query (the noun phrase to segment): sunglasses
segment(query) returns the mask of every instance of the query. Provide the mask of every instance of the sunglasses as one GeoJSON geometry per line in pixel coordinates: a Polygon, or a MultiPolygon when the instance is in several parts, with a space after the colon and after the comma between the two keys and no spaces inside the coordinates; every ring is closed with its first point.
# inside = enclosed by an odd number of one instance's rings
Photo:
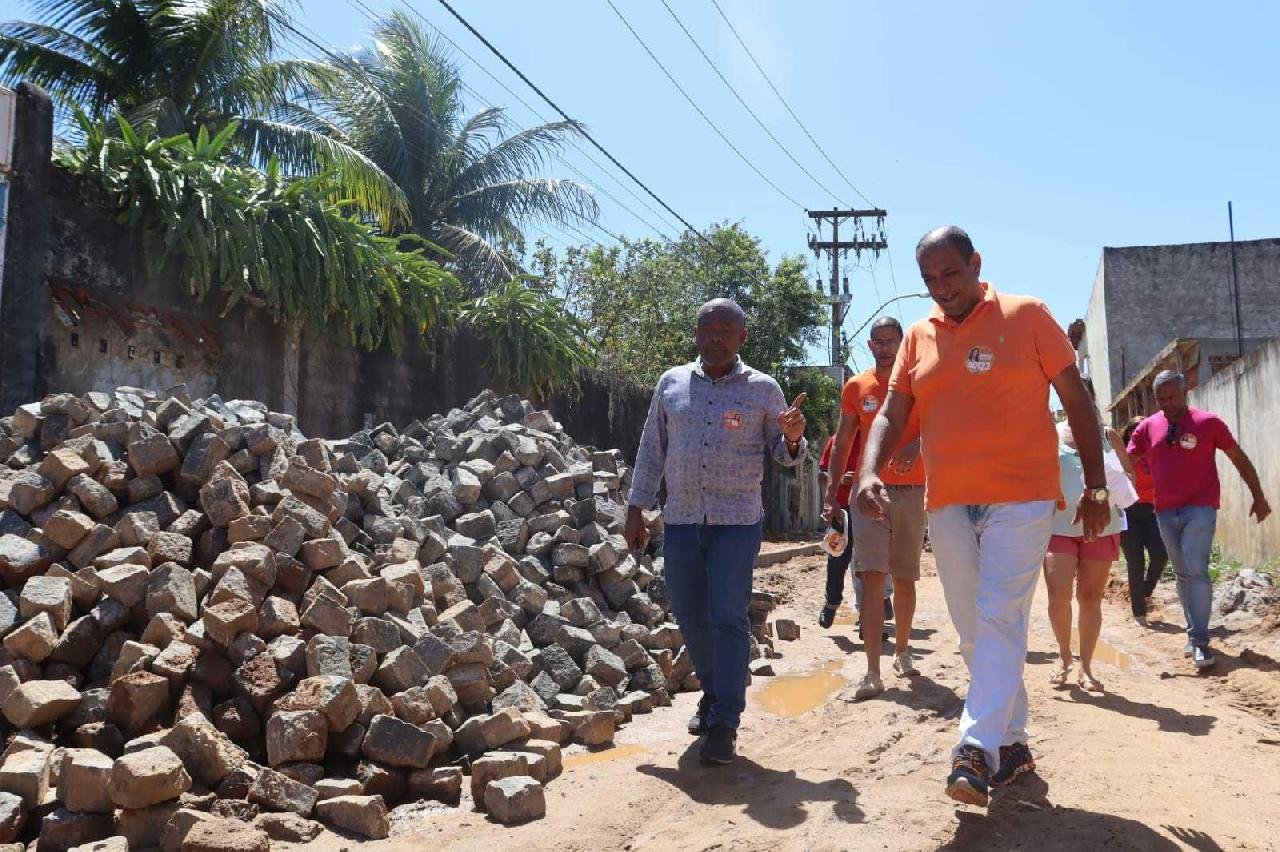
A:
{"type": "Polygon", "coordinates": [[[1180,429],[1177,423],[1170,423],[1164,441],[1167,446],[1172,447],[1178,439],[1180,435],[1180,429]]]}

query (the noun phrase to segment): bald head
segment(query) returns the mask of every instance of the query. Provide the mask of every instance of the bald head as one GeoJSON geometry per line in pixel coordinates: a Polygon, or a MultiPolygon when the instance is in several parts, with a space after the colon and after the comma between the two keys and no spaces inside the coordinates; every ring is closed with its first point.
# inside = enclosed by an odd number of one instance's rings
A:
{"type": "Polygon", "coordinates": [[[695,329],[695,342],[705,369],[714,377],[722,375],[730,369],[737,360],[739,350],[747,338],[745,311],[734,301],[723,297],[706,302],[698,311],[695,329]]]}
{"type": "Polygon", "coordinates": [[[932,229],[921,238],[916,247],[916,258],[922,277],[931,295],[944,314],[957,322],[963,321],[983,297],[983,290],[980,278],[982,266],[982,256],[976,251],[968,234],[958,226],[948,225],[932,229]]]}
{"type": "Polygon", "coordinates": [[[746,316],[744,311],[734,300],[726,298],[717,298],[707,302],[699,309],[697,317],[698,323],[702,323],[704,316],[715,314],[722,314],[733,317],[745,327],[746,323],[746,316]]]}
{"type": "Polygon", "coordinates": [[[949,248],[957,252],[962,260],[967,261],[971,258],[975,251],[971,238],[962,228],[954,225],[936,227],[924,235],[917,244],[916,251],[917,260],[940,248],[949,248]]]}

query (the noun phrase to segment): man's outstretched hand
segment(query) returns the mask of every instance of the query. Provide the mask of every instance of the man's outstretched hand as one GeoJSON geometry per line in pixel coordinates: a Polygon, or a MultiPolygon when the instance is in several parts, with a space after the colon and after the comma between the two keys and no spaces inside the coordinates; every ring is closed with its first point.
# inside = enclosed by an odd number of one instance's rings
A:
{"type": "Polygon", "coordinates": [[[807,421],[800,408],[807,399],[807,393],[801,392],[786,410],[778,416],[778,422],[781,430],[786,440],[792,443],[796,443],[803,437],[807,425],[807,421]]]}

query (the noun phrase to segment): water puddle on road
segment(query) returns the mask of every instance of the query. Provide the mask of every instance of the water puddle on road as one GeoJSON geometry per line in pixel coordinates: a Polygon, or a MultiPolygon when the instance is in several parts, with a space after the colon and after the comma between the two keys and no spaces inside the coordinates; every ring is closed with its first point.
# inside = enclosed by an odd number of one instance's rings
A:
{"type": "Polygon", "coordinates": [[[643,746],[634,744],[619,746],[594,752],[585,752],[564,757],[562,763],[563,769],[567,770],[618,759],[642,753],[647,749],[643,746]]]}
{"type": "Polygon", "coordinates": [[[827,698],[843,686],[847,680],[838,673],[842,665],[841,661],[834,660],[825,662],[820,670],[799,674],[778,676],[765,685],[753,700],[770,713],[785,717],[797,717],[822,705],[827,698]]]}
{"type": "Polygon", "coordinates": [[[833,625],[854,626],[857,622],[857,616],[855,611],[847,606],[841,605],[838,609],[833,621],[833,625]]]}
{"type": "MultiPolygon", "coordinates": [[[[1095,661],[1109,664],[1123,670],[1127,670],[1132,667],[1133,661],[1131,657],[1100,638],[1098,639],[1093,656],[1095,661]]],[[[1072,643],[1078,653],[1079,647],[1079,636],[1077,630],[1072,631],[1072,643]]]]}

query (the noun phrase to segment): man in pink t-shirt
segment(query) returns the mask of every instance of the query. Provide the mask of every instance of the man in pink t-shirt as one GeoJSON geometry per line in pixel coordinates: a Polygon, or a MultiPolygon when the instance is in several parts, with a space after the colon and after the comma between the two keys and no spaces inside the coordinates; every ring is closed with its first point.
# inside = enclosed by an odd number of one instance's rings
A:
{"type": "Polygon", "coordinates": [[[1222,450],[1231,461],[1250,490],[1253,501],[1250,513],[1261,524],[1271,512],[1254,466],[1219,415],[1188,407],[1185,377],[1176,371],[1163,371],[1153,382],[1160,411],[1144,420],[1132,433],[1127,450],[1135,459],[1146,457],[1153,475],[1156,515],[1162,538],[1173,563],[1188,633],[1187,655],[1192,657],[1197,668],[1208,668],[1216,662],[1209,648],[1208,626],[1212,604],[1212,585],[1207,571],[1220,501],[1220,484],[1216,464],[1216,450],[1222,450]]]}

